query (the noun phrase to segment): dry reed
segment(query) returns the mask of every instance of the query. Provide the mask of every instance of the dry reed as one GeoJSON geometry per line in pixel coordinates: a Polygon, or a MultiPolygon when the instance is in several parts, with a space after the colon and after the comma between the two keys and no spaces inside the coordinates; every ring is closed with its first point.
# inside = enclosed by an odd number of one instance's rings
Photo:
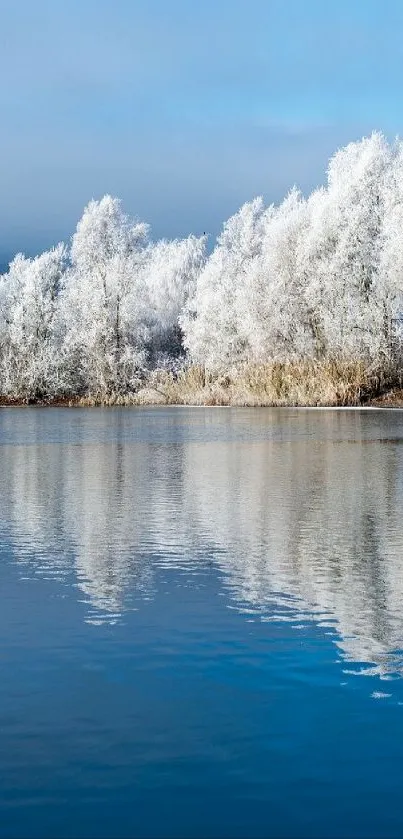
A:
{"type": "MultiPolygon", "coordinates": [[[[224,375],[214,373],[196,365],[189,366],[177,376],[162,370],[150,373],[146,382],[138,391],[125,394],[115,393],[105,394],[100,392],[81,396],[68,396],[54,401],[40,400],[40,404],[76,406],[184,405],[203,406],[324,406],[357,406],[378,398],[389,389],[399,386],[396,377],[370,368],[361,361],[352,362],[330,361],[304,361],[299,363],[291,362],[275,362],[257,365],[245,365],[224,375]]],[[[18,400],[10,402],[2,399],[2,404],[18,404],[18,400]]]]}

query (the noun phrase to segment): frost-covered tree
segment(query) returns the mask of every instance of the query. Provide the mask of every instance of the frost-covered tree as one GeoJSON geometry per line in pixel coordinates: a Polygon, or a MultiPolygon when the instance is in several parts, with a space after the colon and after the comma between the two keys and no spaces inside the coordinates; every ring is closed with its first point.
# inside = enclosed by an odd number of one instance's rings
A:
{"type": "Polygon", "coordinates": [[[59,388],[60,373],[57,340],[57,309],[59,295],[62,287],[66,263],[66,253],[64,245],[60,244],[32,260],[19,253],[10,264],[8,272],[0,278],[0,362],[1,392],[12,398],[36,398],[54,394],[59,388]]]}
{"type": "Polygon", "coordinates": [[[349,145],[335,154],[329,163],[327,187],[309,200],[311,215],[309,228],[302,244],[301,258],[305,277],[305,298],[316,324],[316,347],[318,355],[375,357],[384,349],[383,306],[379,296],[381,290],[380,271],[385,204],[385,191],[388,172],[391,166],[392,152],[382,135],[374,133],[371,137],[349,145]]]}
{"type": "Polygon", "coordinates": [[[377,320],[383,344],[388,350],[389,357],[396,356],[396,352],[400,353],[400,346],[403,339],[403,187],[403,143],[398,143],[395,148],[387,174],[385,187],[379,268],[376,287],[378,306],[378,316],[377,320]]]}
{"type": "Polygon", "coordinates": [[[238,293],[238,316],[248,350],[246,360],[256,362],[265,361],[269,358],[294,358],[309,354],[312,348],[310,338],[306,333],[307,313],[303,295],[304,288],[299,256],[300,243],[305,234],[308,221],[307,206],[299,191],[294,188],[278,208],[271,207],[265,212],[261,229],[262,241],[257,255],[248,263],[245,273],[245,280],[238,293]]]}
{"type": "Polygon", "coordinates": [[[230,365],[245,362],[259,362],[275,357],[302,355],[306,349],[304,326],[302,277],[299,264],[299,242],[307,226],[307,214],[306,203],[298,191],[294,188],[280,206],[265,208],[261,198],[244,205],[225,225],[216,247],[199,277],[195,293],[183,318],[186,345],[194,359],[214,369],[223,369],[230,365]]]}
{"type": "Polygon", "coordinates": [[[401,234],[403,215],[402,143],[391,147],[380,133],[374,133],[371,137],[350,144],[336,153],[329,163],[327,186],[317,190],[305,201],[295,188],[280,206],[265,210],[261,198],[246,204],[226,224],[214,250],[199,277],[195,293],[182,320],[186,344],[193,359],[211,368],[222,368],[245,361],[304,358],[361,359],[382,363],[391,358],[403,286],[401,234]]]}
{"type": "Polygon", "coordinates": [[[122,212],[120,200],[106,196],[99,201],[91,201],[85,210],[72,240],[71,251],[71,264],[61,302],[61,319],[64,325],[64,339],[63,348],[66,365],[70,368],[71,388],[91,392],[114,392],[132,388],[144,358],[144,346],[146,338],[143,325],[146,319],[145,304],[146,293],[143,286],[142,271],[148,252],[148,226],[142,223],[134,223],[122,212]]]}
{"type": "Polygon", "coordinates": [[[197,279],[205,260],[206,237],[196,237],[192,235],[185,239],[169,241],[161,240],[150,247],[144,267],[143,279],[147,292],[147,323],[149,330],[149,346],[152,359],[157,361],[163,357],[174,357],[183,353],[182,334],[180,323],[180,318],[182,311],[195,291],[197,279]]]}
{"type": "Polygon", "coordinates": [[[246,275],[252,260],[256,259],[261,250],[265,216],[265,210],[262,198],[258,198],[243,205],[240,210],[225,223],[216,245],[199,276],[194,294],[190,299],[181,320],[185,336],[185,345],[194,360],[214,368],[226,367],[244,358],[247,348],[243,326],[240,321],[238,297],[246,280],[246,275]]]}

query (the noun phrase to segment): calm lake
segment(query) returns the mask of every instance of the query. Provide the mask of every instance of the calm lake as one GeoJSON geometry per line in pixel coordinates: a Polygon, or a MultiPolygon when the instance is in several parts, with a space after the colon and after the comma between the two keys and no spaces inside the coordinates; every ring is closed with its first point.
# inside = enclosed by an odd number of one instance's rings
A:
{"type": "Polygon", "coordinates": [[[52,409],[0,409],[0,837],[10,837],[401,837],[403,826],[403,412],[266,409],[52,409]]]}

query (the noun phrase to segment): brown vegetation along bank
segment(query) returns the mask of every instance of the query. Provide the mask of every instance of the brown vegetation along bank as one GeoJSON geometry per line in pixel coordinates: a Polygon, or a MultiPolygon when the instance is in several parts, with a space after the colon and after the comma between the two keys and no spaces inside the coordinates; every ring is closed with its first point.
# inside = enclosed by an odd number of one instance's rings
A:
{"type": "Polygon", "coordinates": [[[403,408],[403,390],[400,386],[395,388],[389,389],[385,392],[370,400],[369,404],[371,407],[386,408],[403,408]]]}
{"type": "Polygon", "coordinates": [[[224,374],[215,374],[195,364],[177,375],[163,371],[153,371],[137,391],[125,394],[101,392],[83,395],[69,395],[55,399],[40,398],[25,400],[0,400],[1,405],[21,405],[25,404],[71,406],[185,405],[193,406],[232,406],[333,407],[369,405],[384,407],[403,407],[403,392],[398,374],[371,369],[362,362],[345,363],[328,361],[324,362],[307,361],[299,363],[276,363],[257,365],[245,365],[239,369],[224,374]]]}

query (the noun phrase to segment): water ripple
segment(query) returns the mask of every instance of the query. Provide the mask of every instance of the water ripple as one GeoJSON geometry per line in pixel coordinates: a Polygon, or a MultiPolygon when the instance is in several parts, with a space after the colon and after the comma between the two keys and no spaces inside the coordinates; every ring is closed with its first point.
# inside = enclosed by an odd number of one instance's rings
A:
{"type": "Polygon", "coordinates": [[[120,622],[126,613],[151,600],[166,574],[175,569],[183,588],[207,585],[211,568],[219,575],[221,591],[230,607],[264,622],[288,622],[297,628],[311,621],[329,632],[343,661],[360,663],[358,672],[403,675],[403,525],[401,515],[403,482],[400,416],[385,412],[207,411],[180,410],[168,412],[4,411],[0,414],[0,509],[2,550],[10,552],[23,580],[33,576],[57,580],[61,589],[76,587],[87,621],[94,625],[120,622]]]}

